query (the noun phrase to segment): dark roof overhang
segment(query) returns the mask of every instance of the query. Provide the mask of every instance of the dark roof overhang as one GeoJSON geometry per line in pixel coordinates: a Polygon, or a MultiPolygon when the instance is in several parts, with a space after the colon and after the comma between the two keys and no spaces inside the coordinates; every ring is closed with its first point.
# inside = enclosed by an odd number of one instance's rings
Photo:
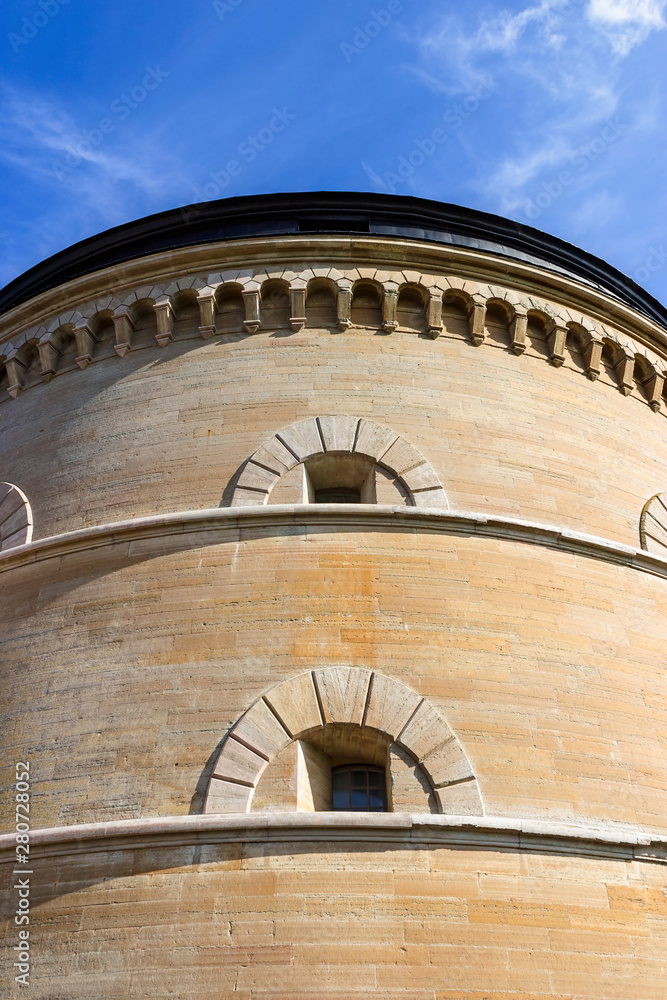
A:
{"type": "Polygon", "coordinates": [[[569,276],[631,307],[662,326],[667,328],[667,309],[633,280],[600,259],[568,243],[529,226],[480,211],[417,198],[380,194],[332,192],[308,192],[228,198],[166,211],[104,231],[50,257],[10,282],[0,293],[0,315],[43,292],[106,267],[157,253],[213,242],[299,233],[386,236],[462,247],[526,263],[569,276]]]}

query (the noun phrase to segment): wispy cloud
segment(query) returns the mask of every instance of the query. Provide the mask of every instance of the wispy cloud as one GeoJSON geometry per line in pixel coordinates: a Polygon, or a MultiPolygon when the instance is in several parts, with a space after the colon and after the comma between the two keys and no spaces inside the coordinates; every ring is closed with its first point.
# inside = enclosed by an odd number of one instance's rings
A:
{"type": "Polygon", "coordinates": [[[559,47],[565,36],[557,30],[563,21],[565,11],[572,7],[572,0],[543,0],[540,4],[525,9],[516,15],[504,9],[494,18],[483,21],[476,35],[475,48],[480,51],[500,51],[508,54],[515,50],[520,40],[530,28],[534,28],[541,41],[546,45],[559,47]]]}
{"type": "MultiPolygon", "coordinates": [[[[574,180],[568,179],[568,193],[578,189],[587,206],[607,204],[602,193],[596,202],[587,191],[601,166],[592,147],[607,149],[611,144],[600,137],[614,119],[614,135],[625,138],[631,129],[646,128],[648,118],[639,107],[630,124],[618,122],[623,90],[622,61],[653,32],[665,27],[663,15],[667,0],[540,0],[518,10],[502,8],[475,21],[470,11],[455,20],[450,12],[422,37],[420,47],[424,63],[416,73],[431,90],[440,73],[463,85],[482,68],[499,80],[498,102],[506,95],[506,114],[502,116],[505,130],[497,147],[503,151],[499,159],[479,163],[469,186],[498,212],[522,217],[545,182],[555,189],[559,173],[568,167],[574,180]]],[[[651,94],[644,92],[643,101],[650,104],[651,94]]]]}
{"type": "Polygon", "coordinates": [[[79,127],[63,107],[37,93],[19,92],[3,83],[0,87],[4,111],[0,126],[0,163],[41,184],[65,183],[72,186],[79,204],[88,198],[91,205],[103,213],[109,190],[109,205],[113,200],[111,192],[119,182],[126,182],[143,193],[153,195],[165,189],[167,171],[155,169],[152,164],[159,162],[148,139],[142,143],[126,143],[127,152],[119,152],[110,136],[99,132],[94,122],[88,129],[79,127]],[[100,134],[97,144],[89,139],[93,132],[100,134]]]}
{"type": "Polygon", "coordinates": [[[652,31],[663,29],[667,26],[664,17],[667,0],[590,0],[587,15],[589,23],[606,37],[615,53],[620,56],[625,56],[637,45],[645,41],[652,31]]]}

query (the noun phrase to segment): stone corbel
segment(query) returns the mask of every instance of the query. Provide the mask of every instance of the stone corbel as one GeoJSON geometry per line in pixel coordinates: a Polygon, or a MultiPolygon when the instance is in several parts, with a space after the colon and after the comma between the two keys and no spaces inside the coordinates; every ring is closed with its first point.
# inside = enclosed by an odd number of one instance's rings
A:
{"type": "Polygon", "coordinates": [[[528,317],[526,312],[519,310],[515,308],[513,317],[510,326],[510,331],[512,339],[510,345],[511,349],[516,355],[520,355],[525,352],[527,344],[527,333],[528,317]]]}
{"type": "Polygon", "coordinates": [[[295,281],[290,287],[290,302],[291,308],[290,325],[295,332],[300,331],[306,324],[306,283],[302,281],[295,281]]]}
{"type": "Polygon", "coordinates": [[[590,338],[583,352],[585,365],[585,372],[587,377],[593,381],[597,380],[601,372],[603,343],[601,338],[591,334],[590,338]]]}
{"type": "Polygon", "coordinates": [[[215,297],[215,292],[211,289],[207,288],[199,291],[198,296],[197,295],[200,312],[200,323],[199,328],[200,336],[204,339],[209,339],[216,334],[215,317],[216,308],[215,297]]]}
{"type": "Polygon", "coordinates": [[[77,356],[75,359],[76,363],[81,369],[85,369],[93,360],[93,351],[96,338],[87,320],[84,320],[75,326],[73,330],[77,347],[77,356]]]}
{"type": "Polygon", "coordinates": [[[547,329],[547,339],[549,347],[550,357],[550,362],[556,367],[562,366],[565,360],[565,348],[568,329],[556,320],[552,320],[547,329]]]}
{"type": "Polygon", "coordinates": [[[387,333],[392,333],[398,328],[397,315],[398,293],[398,286],[391,283],[386,283],[383,288],[382,301],[382,329],[387,333]]]}
{"type": "Polygon", "coordinates": [[[350,328],[352,324],[351,317],[352,293],[352,287],[351,283],[339,283],[337,294],[337,324],[340,330],[344,331],[350,328]]]}
{"type": "Polygon", "coordinates": [[[650,376],[641,383],[649,405],[654,412],[658,412],[660,409],[665,378],[665,373],[661,374],[654,370],[650,376]]]}
{"type": "Polygon", "coordinates": [[[5,366],[8,380],[7,391],[15,400],[23,390],[23,381],[25,373],[25,367],[15,354],[5,360],[5,366]]]}
{"type": "Polygon", "coordinates": [[[156,315],[157,331],[155,338],[160,347],[166,347],[173,339],[173,328],[174,316],[172,308],[171,300],[169,296],[163,296],[154,303],[153,307],[156,315]]]}
{"type": "Polygon", "coordinates": [[[428,334],[431,339],[436,339],[441,334],[443,327],[442,315],[443,297],[442,289],[432,288],[429,291],[427,310],[427,324],[428,334]]]}
{"type": "Polygon", "coordinates": [[[261,324],[260,303],[260,296],[259,289],[248,289],[243,291],[243,296],[245,308],[245,315],[244,326],[249,333],[254,334],[259,330],[261,324]]]}
{"type": "Polygon", "coordinates": [[[468,310],[468,315],[471,341],[475,346],[479,346],[484,343],[485,337],[486,302],[482,299],[475,297],[470,304],[468,310]]]}
{"type": "Polygon", "coordinates": [[[46,334],[38,343],[41,371],[41,377],[44,382],[50,382],[56,373],[59,353],[52,339],[52,334],[46,334]]]}
{"type": "Polygon", "coordinates": [[[630,351],[624,348],[620,348],[620,358],[614,365],[614,370],[618,383],[619,391],[625,396],[629,395],[634,387],[634,377],[635,357],[630,351]]]}
{"type": "Polygon", "coordinates": [[[129,309],[125,306],[120,306],[114,313],[112,317],[115,331],[115,352],[122,358],[131,348],[132,334],[135,328],[129,313],[129,309]]]}

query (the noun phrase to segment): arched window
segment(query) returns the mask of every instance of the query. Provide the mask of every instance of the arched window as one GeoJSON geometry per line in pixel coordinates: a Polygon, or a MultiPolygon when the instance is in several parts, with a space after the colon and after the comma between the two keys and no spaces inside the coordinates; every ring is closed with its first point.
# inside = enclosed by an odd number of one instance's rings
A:
{"type": "Polygon", "coordinates": [[[345,415],[308,418],[278,431],[246,461],[233,487],[230,506],[273,504],[331,503],[392,504],[447,509],[447,499],[440,479],[421,453],[392,430],[366,419],[345,415]]]}
{"type": "Polygon", "coordinates": [[[377,503],[375,482],[375,462],[363,455],[340,452],[334,452],[315,456],[305,462],[305,488],[308,502],[321,503],[377,503]]]}
{"type": "Polygon", "coordinates": [[[376,812],[387,811],[388,801],[385,768],[363,764],[354,764],[332,768],[332,811],[349,811],[376,812]]]}
{"type": "Polygon", "coordinates": [[[340,666],[318,669],[291,677],[268,690],[230,729],[215,761],[210,775],[204,811],[210,813],[265,811],[319,812],[350,810],[360,812],[448,812],[482,816],[483,812],[479,790],[471,765],[444,718],[417,693],[399,681],[374,671],[340,666]]]}

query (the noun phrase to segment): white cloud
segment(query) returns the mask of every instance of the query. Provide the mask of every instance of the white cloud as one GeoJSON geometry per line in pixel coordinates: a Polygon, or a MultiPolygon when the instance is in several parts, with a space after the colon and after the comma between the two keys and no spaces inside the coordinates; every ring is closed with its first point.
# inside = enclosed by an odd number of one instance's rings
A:
{"type": "Polygon", "coordinates": [[[625,56],[637,45],[644,41],[653,30],[662,30],[667,26],[664,17],[667,0],[590,0],[587,15],[590,24],[606,37],[615,53],[620,56],[625,56]]]}
{"type": "MultiPolygon", "coordinates": [[[[521,214],[546,183],[554,186],[561,171],[572,170],[573,159],[583,156],[591,143],[600,143],[610,118],[615,120],[624,99],[623,73],[624,57],[653,31],[665,27],[663,16],[667,0],[533,0],[517,10],[496,2],[485,16],[476,16],[469,10],[456,18],[450,13],[431,26],[421,45],[424,58],[416,74],[433,90],[433,80],[445,75],[453,87],[476,76],[482,68],[497,80],[498,115],[507,130],[499,137],[497,158],[477,157],[469,185],[495,210],[505,214],[521,214]],[[618,58],[609,59],[609,43],[618,58]]],[[[657,135],[658,124],[654,116],[634,108],[613,146],[622,146],[630,128],[635,136],[640,128],[657,135]]],[[[573,171],[577,181],[567,191],[577,191],[576,201],[585,197],[589,181],[609,169],[605,156],[599,163],[592,155],[584,172],[573,171]]],[[[644,93],[644,103],[651,97],[644,93]]]]}
{"type": "Polygon", "coordinates": [[[62,107],[38,94],[20,93],[2,84],[3,117],[0,123],[0,161],[41,182],[63,181],[75,189],[78,201],[89,196],[92,204],[99,208],[105,204],[105,188],[126,180],[143,192],[152,194],[163,187],[165,171],[151,170],[149,160],[149,142],[127,144],[128,154],[116,152],[113,133],[103,134],[93,122],[87,134],[99,133],[99,143],[91,142],[62,107]]]}
{"type": "Polygon", "coordinates": [[[564,16],[561,12],[572,0],[543,0],[539,5],[530,7],[514,15],[506,10],[501,11],[496,17],[482,23],[477,34],[476,47],[484,51],[498,51],[509,53],[514,50],[527,29],[532,25],[536,27],[544,40],[549,44],[560,46],[565,37],[556,31],[556,27],[561,23],[564,16]]]}

